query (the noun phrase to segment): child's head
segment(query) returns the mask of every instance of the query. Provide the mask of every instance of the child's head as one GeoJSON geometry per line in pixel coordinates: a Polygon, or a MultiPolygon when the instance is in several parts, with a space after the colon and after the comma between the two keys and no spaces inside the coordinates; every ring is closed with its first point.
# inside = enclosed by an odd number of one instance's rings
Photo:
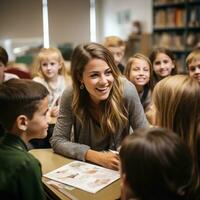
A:
{"type": "Polygon", "coordinates": [[[8,55],[6,51],[3,47],[0,47],[0,82],[3,82],[4,76],[4,72],[6,65],[7,67],[8,59],[8,55]]]}
{"type": "Polygon", "coordinates": [[[189,76],[190,76],[196,79],[200,82],[200,48],[197,49],[193,51],[187,56],[186,60],[186,64],[189,72],[189,76]]]}
{"type": "Polygon", "coordinates": [[[152,98],[155,109],[156,119],[156,125],[170,129],[179,134],[182,140],[189,146],[196,164],[195,166],[195,170],[197,181],[200,181],[199,169],[198,158],[199,160],[198,150],[199,148],[200,134],[198,131],[198,126],[200,122],[200,85],[197,80],[192,78],[187,75],[176,75],[174,76],[170,76],[164,79],[157,83],[153,91],[152,98]]]}
{"type": "Polygon", "coordinates": [[[33,67],[33,76],[39,76],[45,78],[46,80],[50,80],[58,76],[58,74],[63,75],[65,76],[67,72],[66,71],[65,67],[64,60],[61,53],[59,49],[55,48],[42,48],[39,52],[35,59],[33,67]]]}
{"type": "Polygon", "coordinates": [[[48,126],[46,118],[46,113],[48,109],[48,90],[41,84],[30,80],[22,79],[10,79],[0,85],[0,105],[1,109],[0,116],[0,122],[4,128],[6,130],[14,134],[18,134],[25,133],[29,139],[36,138],[40,138],[46,136],[48,126]]]}
{"type": "Polygon", "coordinates": [[[170,75],[173,75],[177,73],[177,68],[175,62],[175,57],[173,53],[168,49],[160,47],[153,50],[149,57],[151,61],[153,68],[153,74],[157,80],[159,80],[170,75]]]}
{"type": "Polygon", "coordinates": [[[144,86],[147,85],[151,88],[152,69],[152,65],[149,59],[149,58],[142,54],[138,53],[131,57],[130,57],[127,63],[127,65],[125,69],[125,75],[127,78],[129,80],[136,86],[137,90],[143,90],[144,86]]]}
{"type": "Polygon", "coordinates": [[[191,185],[193,176],[192,169],[193,168],[192,159],[190,152],[186,145],[182,143],[178,136],[170,130],[158,128],[151,128],[147,129],[138,129],[132,134],[126,137],[122,144],[120,151],[121,169],[122,185],[121,183],[122,191],[122,199],[136,198],[142,200],[175,200],[184,198],[188,193],[188,189],[191,185]]]}
{"type": "Polygon", "coordinates": [[[124,56],[125,50],[125,46],[126,46],[124,41],[120,38],[117,36],[109,36],[105,38],[104,42],[104,46],[109,49],[112,53],[114,57],[114,59],[117,65],[121,62],[124,56]]]}

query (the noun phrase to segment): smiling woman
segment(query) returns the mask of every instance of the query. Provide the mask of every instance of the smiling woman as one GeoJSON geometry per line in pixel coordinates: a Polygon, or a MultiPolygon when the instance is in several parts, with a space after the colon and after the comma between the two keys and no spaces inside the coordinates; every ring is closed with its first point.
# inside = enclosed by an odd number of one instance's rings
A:
{"type": "Polygon", "coordinates": [[[68,88],[65,90],[61,99],[60,111],[51,141],[54,151],[65,156],[85,161],[85,160],[113,169],[118,169],[119,165],[119,160],[118,155],[107,150],[117,150],[125,136],[129,134],[130,127],[134,130],[141,127],[147,127],[148,125],[141,103],[134,85],[120,75],[120,72],[115,63],[112,54],[102,45],[95,43],[79,44],[75,49],[72,56],[71,71],[73,84],[73,88],[68,88]]]}

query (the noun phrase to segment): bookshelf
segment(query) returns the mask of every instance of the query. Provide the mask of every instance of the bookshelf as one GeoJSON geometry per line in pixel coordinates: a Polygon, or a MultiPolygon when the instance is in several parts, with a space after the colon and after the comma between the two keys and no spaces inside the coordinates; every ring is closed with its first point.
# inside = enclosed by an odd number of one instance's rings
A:
{"type": "Polygon", "coordinates": [[[185,59],[189,52],[196,47],[199,42],[200,44],[200,0],[153,0],[153,47],[160,46],[164,46],[172,50],[175,54],[177,58],[180,73],[181,72],[185,72],[185,68],[184,63],[185,63],[185,59]]]}

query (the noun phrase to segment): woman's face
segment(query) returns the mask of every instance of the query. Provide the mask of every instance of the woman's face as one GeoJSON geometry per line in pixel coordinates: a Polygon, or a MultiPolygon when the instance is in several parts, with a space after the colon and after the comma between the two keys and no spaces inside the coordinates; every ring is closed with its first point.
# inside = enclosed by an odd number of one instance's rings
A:
{"type": "Polygon", "coordinates": [[[135,57],[131,66],[130,75],[130,80],[134,85],[142,87],[148,83],[150,79],[150,67],[148,63],[144,60],[136,58],[135,57]]]}
{"type": "Polygon", "coordinates": [[[153,64],[153,69],[155,73],[158,77],[162,79],[163,78],[170,75],[172,71],[173,68],[175,68],[175,66],[172,60],[167,54],[163,53],[158,53],[156,57],[156,58],[152,64],[153,64]]]}
{"type": "Polygon", "coordinates": [[[108,98],[113,85],[114,79],[111,68],[108,65],[105,61],[100,59],[94,58],[95,59],[91,59],[85,66],[82,77],[81,83],[83,83],[90,96],[91,100],[96,104],[99,104],[100,101],[105,100],[108,98]]]}

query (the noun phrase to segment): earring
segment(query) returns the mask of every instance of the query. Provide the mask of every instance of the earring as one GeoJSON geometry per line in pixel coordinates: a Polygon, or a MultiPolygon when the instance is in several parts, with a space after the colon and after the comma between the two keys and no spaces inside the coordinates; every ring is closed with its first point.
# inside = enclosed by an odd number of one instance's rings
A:
{"type": "Polygon", "coordinates": [[[82,91],[84,89],[84,85],[85,84],[81,83],[80,88],[82,91]]]}

